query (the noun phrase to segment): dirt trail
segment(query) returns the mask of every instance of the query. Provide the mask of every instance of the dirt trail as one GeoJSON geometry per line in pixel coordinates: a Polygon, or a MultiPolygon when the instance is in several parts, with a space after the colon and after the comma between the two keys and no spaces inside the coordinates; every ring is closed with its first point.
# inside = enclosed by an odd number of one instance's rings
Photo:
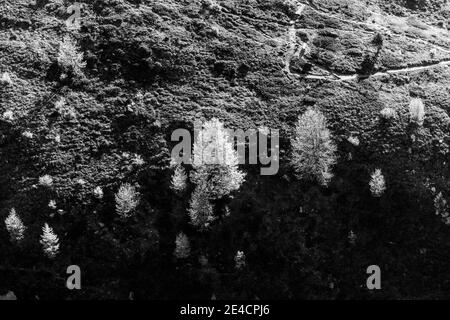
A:
{"type": "MultiPolygon", "coordinates": [[[[299,20],[306,6],[307,5],[298,1],[297,2],[296,18],[290,21],[290,26],[288,32],[288,48],[285,60],[285,64],[283,71],[290,75],[299,76],[290,72],[290,64],[293,57],[298,57],[306,52],[307,48],[307,44],[298,39],[296,35],[297,31],[295,26],[297,21],[299,20]]],[[[412,66],[404,68],[392,69],[382,71],[369,75],[371,78],[375,77],[390,76],[390,75],[424,70],[442,66],[450,65],[450,56],[449,58],[435,63],[412,66]]],[[[305,79],[325,80],[334,81],[346,81],[357,80],[365,75],[355,74],[350,75],[338,74],[319,65],[311,63],[317,68],[329,74],[326,75],[306,75],[305,79]]],[[[371,26],[374,30],[387,29],[383,26],[361,22],[357,22],[330,16],[330,17],[338,19],[340,21],[360,25],[371,26]]],[[[450,54],[450,50],[441,46],[419,39],[414,39],[423,43],[450,54]]],[[[329,16],[329,15],[312,7],[308,6],[309,9],[319,14],[329,16]]]]}
{"type": "MultiPolygon", "coordinates": [[[[392,69],[381,72],[378,72],[370,75],[370,78],[377,77],[385,76],[389,76],[395,74],[405,73],[409,72],[420,71],[429,69],[441,66],[445,66],[450,65],[450,59],[442,61],[432,64],[415,66],[411,67],[396,69],[392,69]]],[[[356,80],[360,78],[365,76],[357,74],[347,75],[341,75],[333,74],[333,76],[326,76],[308,75],[304,78],[307,79],[326,80],[333,81],[343,81],[356,80]]]]}

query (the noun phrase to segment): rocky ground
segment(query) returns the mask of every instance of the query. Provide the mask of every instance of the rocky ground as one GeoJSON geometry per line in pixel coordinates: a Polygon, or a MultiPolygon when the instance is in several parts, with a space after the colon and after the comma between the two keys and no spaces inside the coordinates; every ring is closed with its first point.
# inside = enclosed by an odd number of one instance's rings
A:
{"type": "Polygon", "coordinates": [[[1,0],[0,5],[0,72],[8,72],[12,82],[0,85],[0,216],[5,218],[13,207],[27,225],[26,241],[20,248],[11,244],[7,230],[0,226],[0,295],[12,290],[19,299],[129,298],[131,291],[136,299],[197,298],[246,298],[363,299],[448,298],[450,291],[450,229],[435,213],[434,200],[437,192],[450,197],[448,160],[450,137],[450,4],[444,0],[158,0],[144,1],[104,0],[81,1],[81,28],[72,31],[66,27],[68,1],[1,0]],[[192,120],[218,118],[231,128],[257,128],[263,126],[280,130],[280,172],[275,176],[260,176],[256,166],[242,166],[247,173],[245,184],[227,202],[231,214],[205,234],[191,228],[186,213],[190,195],[178,196],[169,187],[173,170],[170,166],[171,134],[175,128],[192,128],[192,120]],[[329,188],[296,179],[290,166],[290,144],[296,119],[310,106],[325,114],[340,156],[329,188]],[[125,222],[116,217],[114,194],[124,181],[137,186],[142,196],[137,215],[125,222]],[[80,75],[68,74],[57,63],[59,47],[65,36],[75,40],[86,64],[80,75]],[[53,261],[44,257],[38,240],[45,222],[50,223],[61,241],[60,253],[53,261]],[[174,240],[181,229],[191,238],[192,256],[182,263],[173,258],[174,240]],[[83,269],[83,291],[69,291],[65,286],[66,268],[74,263],[83,269]],[[388,187],[382,198],[372,198],[369,189],[370,172],[381,167],[388,187]],[[427,113],[422,127],[410,125],[408,107],[412,98],[422,98],[427,113]],[[366,290],[367,265],[378,264],[382,271],[382,290],[366,290]],[[244,250],[248,267],[239,273],[234,270],[235,251],[244,250]],[[395,110],[396,116],[388,122],[379,115],[386,106],[395,110]],[[39,177],[50,175],[53,181],[51,188],[39,185],[39,177]],[[92,190],[101,186],[105,197],[97,199],[92,190]],[[358,145],[348,142],[349,137],[358,137],[358,145]],[[349,233],[356,235],[356,241],[349,240],[349,233]]]}

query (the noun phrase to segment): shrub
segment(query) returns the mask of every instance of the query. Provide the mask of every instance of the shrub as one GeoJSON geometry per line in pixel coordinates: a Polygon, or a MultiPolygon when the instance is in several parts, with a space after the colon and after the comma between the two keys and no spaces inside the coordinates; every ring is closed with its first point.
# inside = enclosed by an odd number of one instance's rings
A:
{"type": "Polygon", "coordinates": [[[33,137],[33,133],[32,133],[29,131],[24,131],[22,134],[22,136],[28,139],[32,139],[33,137]]]}
{"type": "Polygon", "coordinates": [[[60,43],[58,56],[57,59],[58,63],[62,69],[66,72],[71,72],[75,75],[82,75],[82,69],[85,68],[86,64],[83,60],[83,53],[79,53],[77,47],[76,42],[69,38],[70,37],[65,37],[63,41],[60,43]]]}
{"type": "Polygon", "coordinates": [[[13,85],[12,79],[11,78],[9,74],[10,73],[4,72],[0,78],[0,84],[5,86],[9,86],[13,85]]]}
{"type": "Polygon", "coordinates": [[[42,229],[42,233],[40,242],[43,247],[44,254],[49,258],[54,258],[59,252],[59,240],[58,236],[54,233],[53,229],[46,223],[42,229]]]}
{"type": "Polygon", "coordinates": [[[138,166],[142,166],[146,163],[145,162],[141,155],[137,154],[134,154],[131,161],[133,165],[137,166],[140,167],[138,166]]]}
{"type": "Polygon", "coordinates": [[[371,175],[371,179],[369,183],[370,189],[371,192],[374,197],[379,197],[383,194],[386,189],[384,176],[383,176],[381,171],[380,169],[376,169],[371,175]]]}
{"type": "Polygon", "coordinates": [[[29,40],[28,45],[29,50],[32,55],[33,59],[37,61],[42,68],[47,68],[51,61],[48,53],[51,49],[51,45],[47,42],[44,39],[45,36],[41,36],[34,34],[32,38],[28,39],[29,40]]]}
{"type": "Polygon", "coordinates": [[[421,99],[415,98],[413,99],[412,99],[409,105],[410,117],[411,122],[414,122],[420,126],[422,126],[424,121],[425,115],[425,107],[421,99]]]}
{"type": "Polygon", "coordinates": [[[287,0],[272,0],[268,1],[264,1],[261,3],[264,3],[264,7],[267,6],[276,10],[280,11],[284,13],[288,16],[290,17],[294,17],[296,13],[297,7],[295,1],[287,0]]]}
{"type": "Polygon", "coordinates": [[[235,267],[237,270],[241,270],[245,267],[246,263],[246,259],[245,255],[243,251],[237,251],[237,252],[234,259],[235,263],[235,267]]]}
{"type": "Polygon", "coordinates": [[[0,301],[3,300],[17,300],[17,298],[14,293],[13,291],[9,291],[4,295],[0,295],[0,301]]]}
{"type": "Polygon", "coordinates": [[[361,66],[358,72],[361,75],[367,76],[372,74],[374,71],[377,60],[376,57],[374,57],[370,55],[366,54],[361,64],[361,66]]]}
{"type": "Polygon", "coordinates": [[[408,0],[403,2],[405,7],[406,7],[413,10],[424,9],[430,6],[430,4],[434,2],[435,2],[437,6],[439,2],[438,1],[420,0],[408,0]]]}
{"type": "Polygon", "coordinates": [[[291,162],[299,178],[316,179],[323,185],[327,185],[332,176],[331,169],[333,165],[337,162],[336,157],[337,148],[331,138],[330,132],[327,128],[326,120],[323,114],[317,110],[308,109],[304,114],[299,117],[295,129],[295,137],[292,141],[293,156],[291,162]]]}
{"type": "Polygon", "coordinates": [[[48,207],[54,210],[57,208],[57,205],[55,200],[50,200],[48,204],[48,207]]]}
{"type": "Polygon", "coordinates": [[[446,199],[443,197],[442,192],[438,192],[440,193],[435,197],[434,202],[434,206],[436,215],[438,215],[446,225],[450,225],[450,217],[448,211],[448,207],[446,199]]]}
{"type": "Polygon", "coordinates": [[[11,241],[14,243],[21,243],[24,238],[24,234],[26,230],[26,228],[19,216],[17,214],[14,208],[13,207],[10,211],[9,215],[6,217],[5,221],[5,225],[8,232],[10,236],[11,241]]]}
{"type": "Polygon", "coordinates": [[[188,237],[182,232],[180,232],[177,236],[175,242],[176,246],[174,252],[174,256],[179,259],[185,258],[189,257],[191,249],[190,248],[190,243],[188,237]]]}
{"type": "Polygon", "coordinates": [[[217,119],[213,118],[212,120],[205,122],[194,142],[193,153],[193,171],[191,175],[191,181],[196,185],[202,184],[205,192],[210,199],[218,199],[240,188],[244,180],[245,174],[238,169],[239,158],[237,153],[233,146],[233,142],[230,135],[221,122],[217,119]]]}
{"type": "Polygon", "coordinates": [[[64,110],[66,102],[66,101],[64,97],[60,97],[55,103],[55,107],[57,111],[61,114],[62,114],[62,110],[64,110]]]}
{"type": "Polygon", "coordinates": [[[6,121],[10,121],[8,122],[14,121],[14,115],[13,111],[9,110],[5,111],[2,115],[2,119],[6,121]]]}
{"type": "Polygon", "coordinates": [[[347,139],[349,143],[350,143],[355,146],[359,146],[360,142],[359,138],[357,137],[352,136],[347,139]]]}
{"type": "Polygon", "coordinates": [[[49,175],[45,175],[40,177],[39,178],[39,184],[42,186],[47,187],[51,187],[53,183],[53,178],[49,175]]]}
{"type": "Polygon", "coordinates": [[[104,194],[103,195],[103,191],[101,187],[99,186],[97,186],[94,190],[93,192],[95,197],[98,199],[102,199],[104,194]]]}
{"type": "Polygon", "coordinates": [[[76,111],[73,106],[67,104],[66,100],[64,97],[60,97],[58,101],[56,102],[55,103],[55,109],[57,110],[58,114],[62,116],[62,118],[63,118],[67,120],[72,120],[76,119],[77,115],[76,116],[76,111]]]}
{"type": "Polygon", "coordinates": [[[372,40],[372,44],[374,44],[376,46],[380,47],[382,46],[384,41],[383,36],[379,33],[377,33],[372,40]]]}
{"type": "Polygon", "coordinates": [[[212,13],[216,13],[221,11],[221,6],[214,0],[203,0],[201,1],[202,7],[205,11],[206,10],[210,11],[212,13]]]}
{"type": "Polygon", "coordinates": [[[380,115],[382,118],[387,120],[392,119],[396,117],[396,113],[394,109],[389,107],[385,107],[387,108],[383,108],[380,112],[380,115]]]}
{"type": "Polygon", "coordinates": [[[127,183],[121,185],[118,191],[115,195],[116,209],[116,213],[122,217],[126,218],[130,217],[135,209],[139,203],[139,199],[140,195],[135,189],[136,188],[127,183]]]}

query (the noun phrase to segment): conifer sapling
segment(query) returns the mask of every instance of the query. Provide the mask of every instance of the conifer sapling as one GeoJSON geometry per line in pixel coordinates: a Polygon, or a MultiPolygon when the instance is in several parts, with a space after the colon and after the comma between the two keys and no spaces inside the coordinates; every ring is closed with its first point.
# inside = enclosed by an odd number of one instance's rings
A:
{"type": "Polygon", "coordinates": [[[53,229],[46,223],[42,229],[42,233],[40,242],[43,248],[44,254],[49,258],[55,258],[56,256],[59,252],[59,240],[58,236],[54,233],[53,229]]]}
{"type": "Polygon", "coordinates": [[[171,184],[171,188],[176,191],[180,192],[184,190],[185,190],[186,186],[187,176],[185,171],[184,168],[179,165],[175,168],[175,170],[172,176],[171,184]]]}
{"type": "Polygon", "coordinates": [[[374,197],[379,197],[383,194],[386,189],[384,176],[383,175],[380,169],[376,169],[371,175],[371,179],[369,183],[370,189],[371,192],[374,197]]]}
{"type": "Polygon", "coordinates": [[[182,232],[180,232],[177,236],[175,242],[176,246],[174,252],[174,256],[179,259],[181,259],[189,257],[190,253],[190,243],[188,237],[182,232]]]}
{"type": "Polygon", "coordinates": [[[84,62],[83,53],[78,52],[78,48],[75,41],[69,37],[65,37],[63,41],[60,44],[59,51],[57,59],[59,65],[66,71],[70,71],[74,73],[72,74],[78,75],[82,75],[82,69],[86,66],[86,62],[84,62]]]}
{"type": "Polygon", "coordinates": [[[140,194],[136,191],[135,187],[127,183],[121,185],[118,191],[115,195],[116,209],[116,213],[125,218],[130,217],[135,209],[139,203],[140,194]]]}
{"type": "Polygon", "coordinates": [[[237,252],[234,259],[235,261],[235,267],[237,270],[241,270],[245,267],[246,263],[246,259],[245,255],[243,251],[237,251],[237,252]]]}
{"type": "Polygon", "coordinates": [[[450,216],[448,210],[448,206],[447,201],[444,197],[441,191],[436,196],[434,200],[434,206],[436,215],[440,216],[440,217],[445,224],[448,225],[450,224],[450,216]]]}
{"type": "Polygon", "coordinates": [[[8,232],[10,236],[11,242],[19,244],[24,239],[24,235],[26,230],[26,228],[18,214],[16,212],[14,208],[13,207],[10,211],[9,215],[6,217],[5,221],[5,225],[8,232]]]}
{"type": "Polygon", "coordinates": [[[420,126],[422,126],[424,122],[425,114],[425,107],[421,99],[415,98],[413,99],[412,99],[409,106],[410,116],[411,121],[414,122],[420,126]]]}

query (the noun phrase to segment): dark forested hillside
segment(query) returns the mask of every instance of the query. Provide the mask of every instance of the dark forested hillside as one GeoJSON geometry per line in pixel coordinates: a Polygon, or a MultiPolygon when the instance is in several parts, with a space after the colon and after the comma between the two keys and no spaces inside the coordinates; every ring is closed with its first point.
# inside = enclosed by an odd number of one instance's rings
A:
{"type": "Polygon", "coordinates": [[[0,296],[12,291],[18,299],[282,299],[444,299],[450,296],[450,221],[447,200],[450,196],[449,166],[450,138],[450,2],[443,0],[81,0],[75,5],[69,0],[0,0],[0,296]],[[193,130],[196,120],[220,129],[222,125],[234,129],[268,128],[279,130],[279,171],[273,175],[261,175],[261,163],[232,165],[212,169],[188,164],[175,167],[170,155],[177,142],[170,139],[175,129],[193,130]],[[82,276],[82,290],[69,290],[66,286],[67,266],[79,265],[82,276]],[[381,290],[368,290],[366,269],[373,264],[381,269],[381,290]],[[78,7],[80,18],[73,20],[78,7]]]}

